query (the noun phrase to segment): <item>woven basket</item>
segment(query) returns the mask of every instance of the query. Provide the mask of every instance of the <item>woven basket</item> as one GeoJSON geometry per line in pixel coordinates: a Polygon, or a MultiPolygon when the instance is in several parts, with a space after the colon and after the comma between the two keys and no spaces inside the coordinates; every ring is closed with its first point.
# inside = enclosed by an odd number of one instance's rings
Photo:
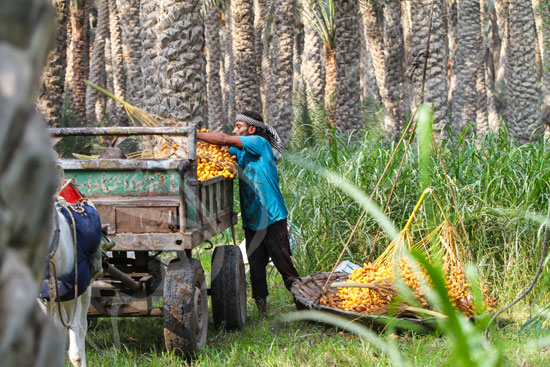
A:
{"type": "MultiPolygon", "coordinates": [[[[372,315],[350,311],[340,309],[323,305],[319,302],[323,295],[323,288],[330,273],[317,273],[303,278],[295,282],[291,288],[291,292],[295,298],[297,303],[304,308],[328,312],[335,314],[368,327],[377,331],[382,331],[390,325],[399,330],[413,329],[426,332],[435,329],[436,323],[436,318],[426,318],[422,319],[406,313],[402,313],[397,317],[382,315],[372,315]]],[[[349,275],[341,272],[334,272],[328,283],[347,281],[349,275]]],[[[328,286],[325,295],[337,293],[339,289],[328,286]]]]}

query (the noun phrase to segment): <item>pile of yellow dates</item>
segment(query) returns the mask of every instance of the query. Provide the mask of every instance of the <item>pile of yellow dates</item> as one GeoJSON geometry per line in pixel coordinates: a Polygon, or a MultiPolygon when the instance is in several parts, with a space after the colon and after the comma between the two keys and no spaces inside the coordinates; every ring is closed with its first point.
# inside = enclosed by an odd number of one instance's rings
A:
{"type": "MultiPolygon", "coordinates": [[[[230,179],[233,179],[237,173],[237,167],[236,156],[231,156],[227,147],[223,147],[211,144],[201,141],[197,141],[196,154],[197,152],[197,178],[201,181],[216,177],[220,175],[230,179]]],[[[201,132],[209,132],[209,129],[202,129],[201,132]]]]}
{"type": "MultiPolygon", "coordinates": [[[[399,259],[397,267],[393,264],[377,266],[366,262],[362,268],[354,270],[346,282],[370,284],[374,287],[339,287],[338,292],[330,294],[326,297],[321,298],[321,303],[327,306],[367,314],[384,314],[389,308],[394,297],[397,292],[393,284],[394,278],[394,269],[397,269],[402,280],[412,291],[418,302],[424,307],[429,306],[422,292],[419,281],[411,266],[403,259],[399,259]]],[[[473,300],[462,268],[455,266],[450,266],[445,272],[445,280],[449,298],[455,307],[469,317],[474,315],[473,300]]],[[[481,288],[484,295],[484,305],[489,312],[496,312],[496,300],[490,296],[486,287],[482,284],[481,288]]]]}

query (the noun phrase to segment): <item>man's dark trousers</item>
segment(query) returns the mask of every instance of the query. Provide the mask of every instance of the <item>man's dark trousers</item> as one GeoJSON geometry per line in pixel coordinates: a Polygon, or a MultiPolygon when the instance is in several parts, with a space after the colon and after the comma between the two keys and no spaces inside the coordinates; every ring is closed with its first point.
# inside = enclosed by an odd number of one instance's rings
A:
{"type": "Polygon", "coordinates": [[[266,277],[266,268],[270,257],[275,266],[282,276],[286,288],[290,290],[292,284],[299,276],[297,271],[292,262],[287,224],[287,220],[285,219],[272,224],[265,229],[255,231],[245,228],[246,247],[250,270],[250,274],[252,290],[252,297],[255,299],[267,298],[268,292],[266,277]]]}

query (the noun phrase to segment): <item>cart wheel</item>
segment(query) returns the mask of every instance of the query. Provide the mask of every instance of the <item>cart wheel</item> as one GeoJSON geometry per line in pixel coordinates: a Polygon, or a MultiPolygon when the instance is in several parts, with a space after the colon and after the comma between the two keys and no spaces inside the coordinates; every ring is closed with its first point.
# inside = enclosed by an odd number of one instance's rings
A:
{"type": "Polygon", "coordinates": [[[165,345],[168,351],[174,350],[183,355],[189,357],[199,352],[206,343],[208,318],[208,303],[206,283],[201,263],[196,259],[189,259],[185,258],[170,263],[165,275],[164,288],[164,305],[163,316],[165,345]]]}
{"type": "Polygon", "coordinates": [[[212,311],[215,325],[224,324],[226,329],[242,329],[246,322],[246,289],[244,265],[242,255],[238,246],[229,245],[216,247],[212,256],[212,265],[211,269],[212,279],[211,289],[212,303],[212,311]]]}

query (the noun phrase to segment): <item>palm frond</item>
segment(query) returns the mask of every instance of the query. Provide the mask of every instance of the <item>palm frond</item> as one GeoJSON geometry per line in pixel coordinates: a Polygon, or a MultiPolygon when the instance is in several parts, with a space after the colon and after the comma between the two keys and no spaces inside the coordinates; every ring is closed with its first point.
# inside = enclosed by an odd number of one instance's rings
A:
{"type": "Polygon", "coordinates": [[[334,42],[334,0],[317,0],[317,2],[312,4],[312,6],[303,5],[300,7],[300,11],[305,19],[309,21],[313,28],[318,33],[327,49],[333,49],[335,45],[334,42]]]}

